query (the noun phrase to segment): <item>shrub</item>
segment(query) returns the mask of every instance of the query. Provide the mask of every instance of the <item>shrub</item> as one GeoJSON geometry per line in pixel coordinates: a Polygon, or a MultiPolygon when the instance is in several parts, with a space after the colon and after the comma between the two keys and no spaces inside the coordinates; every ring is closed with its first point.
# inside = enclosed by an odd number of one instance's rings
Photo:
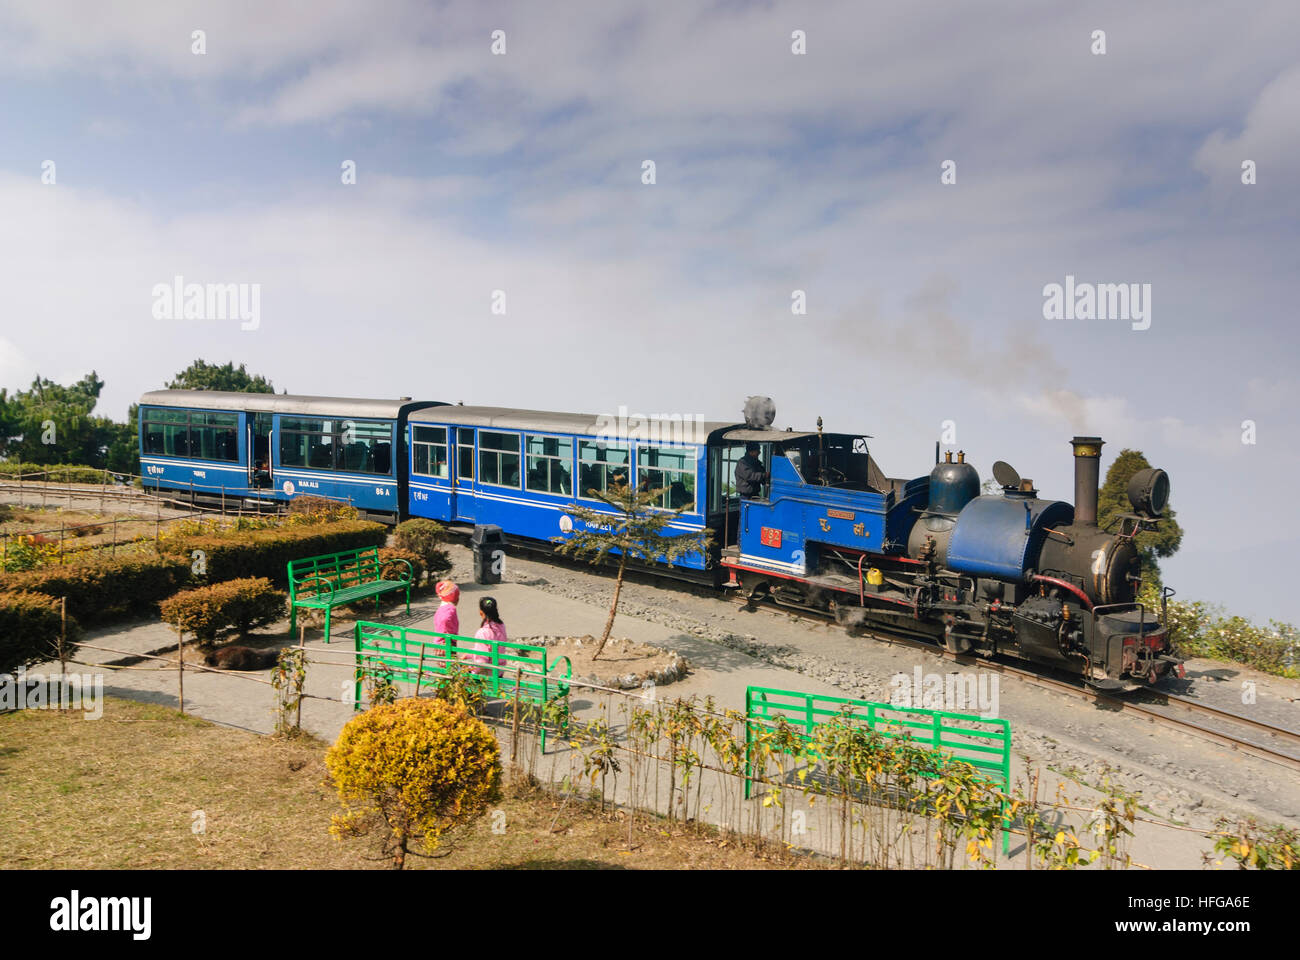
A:
{"type": "MultiPolygon", "coordinates": [[[[407,572],[405,564],[391,561],[406,560],[411,564],[412,585],[420,584],[423,568],[423,558],[411,551],[397,547],[384,547],[379,550],[380,570],[381,576],[390,579],[401,579],[407,572]]],[[[392,597],[398,597],[399,593],[395,591],[385,596],[392,597]]]]}
{"type": "Polygon", "coordinates": [[[231,530],[168,539],[160,544],[160,549],[167,554],[203,561],[198,568],[212,582],[248,577],[265,577],[278,586],[287,586],[287,563],[291,560],[372,546],[383,546],[388,530],[380,523],[351,520],[331,523],[250,530],[231,530]],[[201,558],[196,557],[195,551],[202,551],[201,558]]]}
{"type": "Polygon", "coordinates": [[[450,555],[441,548],[445,532],[444,528],[435,521],[421,518],[413,518],[399,524],[395,530],[395,541],[398,547],[411,552],[421,557],[423,567],[432,580],[451,570],[452,565],[450,555]]]}
{"type": "Polygon", "coordinates": [[[246,578],[226,581],[202,587],[181,591],[160,603],[161,619],[182,631],[191,633],[200,644],[207,646],[234,636],[243,636],[254,627],[267,625],[285,618],[287,595],[275,590],[267,578],[246,578]]]}
{"type": "MultiPolygon", "coordinates": [[[[32,483],[44,482],[46,475],[51,483],[61,482],[66,483],[88,483],[99,484],[105,481],[106,472],[102,469],[82,465],[19,463],[0,463],[0,475],[10,476],[38,474],[42,476],[30,478],[32,483]]],[[[114,481],[109,473],[109,483],[114,481]]]]}
{"type": "Polygon", "coordinates": [[[57,541],[52,541],[43,535],[25,534],[10,538],[5,543],[0,569],[6,572],[18,572],[36,570],[58,561],[59,555],[59,546],[57,541]]]}
{"type": "MultiPolygon", "coordinates": [[[[58,647],[61,630],[60,602],[56,597],[34,592],[0,593],[0,673],[13,673],[37,663],[58,659],[58,647]]],[[[67,621],[68,653],[75,647],[75,638],[80,632],[74,619],[70,616],[67,621]]]]}
{"type": "MultiPolygon", "coordinates": [[[[1235,823],[1224,816],[1216,820],[1214,851],[1235,862],[1239,869],[1300,870],[1300,832],[1281,825],[1262,826],[1253,818],[1235,823]]],[[[1207,853],[1204,858],[1208,865],[1212,858],[1207,853]]]]}
{"type": "MultiPolygon", "coordinates": [[[[1179,655],[1187,657],[1203,657],[1247,665],[1271,674],[1294,677],[1300,674],[1300,633],[1294,625],[1271,620],[1267,628],[1259,626],[1240,616],[1227,616],[1221,607],[1200,602],[1169,600],[1167,607],[1167,624],[1173,645],[1179,655]]],[[[1159,601],[1154,589],[1148,589],[1140,598],[1151,609],[1159,611],[1159,601]]]]}
{"type": "Polygon", "coordinates": [[[17,592],[32,591],[56,597],[67,597],[68,612],[84,623],[106,621],[117,617],[148,614],[155,611],[157,602],[173,594],[188,582],[190,575],[190,562],[179,558],[142,554],[113,557],[99,550],[69,564],[0,575],[0,592],[17,592]]]}
{"type": "Polygon", "coordinates": [[[411,844],[418,842],[428,854],[435,850],[446,830],[468,823],[500,796],[501,767],[497,742],[488,727],[460,704],[440,699],[406,699],[375,707],[351,719],[325,757],[344,812],[335,816],[330,831],[338,837],[367,835],[374,828],[382,832],[384,854],[392,859],[394,869],[402,869],[411,844]]]}
{"type": "Polygon", "coordinates": [[[314,524],[332,522],[340,520],[355,520],[359,518],[358,510],[346,503],[319,496],[307,495],[292,498],[289,502],[286,525],[314,524]]]}

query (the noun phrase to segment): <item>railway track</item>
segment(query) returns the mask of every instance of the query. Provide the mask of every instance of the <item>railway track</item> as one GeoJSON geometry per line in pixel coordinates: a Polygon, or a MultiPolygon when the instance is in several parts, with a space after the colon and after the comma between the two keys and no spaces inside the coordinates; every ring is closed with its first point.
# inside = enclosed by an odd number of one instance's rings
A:
{"type": "MultiPolygon", "coordinates": [[[[114,504],[125,503],[151,509],[160,508],[187,512],[223,515],[220,506],[150,492],[136,487],[63,484],[47,485],[35,482],[20,484],[9,481],[0,481],[0,501],[23,506],[70,506],[73,501],[83,501],[114,504]]],[[[256,499],[240,497],[233,493],[228,496],[228,505],[223,514],[228,516],[242,501],[245,505],[243,512],[253,512],[256,499]]]]}

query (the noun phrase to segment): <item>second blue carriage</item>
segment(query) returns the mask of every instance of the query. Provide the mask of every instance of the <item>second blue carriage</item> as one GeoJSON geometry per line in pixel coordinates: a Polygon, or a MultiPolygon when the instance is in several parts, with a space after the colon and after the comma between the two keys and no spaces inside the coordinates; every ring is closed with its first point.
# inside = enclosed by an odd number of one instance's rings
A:
{"type": "MultiPolygon", "coordinates": [[[[626,418],[479,406],[442,406],[413,412],[410,417],[409,514],[453,524],[497,524],[509,535],[545,542],[572,533],[576,521],[568,507],[575,503],[613,515],[613,511],[589,493],[624,483],[643,489],[662,489],[659,507],[681,511],[668,530],[686,534],[712,528],[720,543],[730,515],[733,530],[740,507],[731,481],[740,451],[724,437],[736,425],[679,418],[626,418]]],[[[678,565],[700,571],[714,567],[710,557],[694,553],[678,565]]]]}

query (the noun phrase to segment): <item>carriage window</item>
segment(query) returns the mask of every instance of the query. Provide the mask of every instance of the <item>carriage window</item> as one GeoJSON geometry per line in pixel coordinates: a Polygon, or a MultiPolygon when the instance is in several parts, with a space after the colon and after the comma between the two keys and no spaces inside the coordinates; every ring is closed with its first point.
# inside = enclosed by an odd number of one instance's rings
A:
{"type": "Polygon", "coordinates": [[[424,427],[412,426],[413,471],[418,474],[446,479],[449,475],[447,436],[447,429],[443,427],[424,427]]]}
{"type": "Polygon", "coordinates": [[[654,505],[666,509],[679,509],[690,511],[695,509],[695,491],[697,447],[638,447],[638,490],[643,492],[657,490],[661,491],[654,505]]]}
{"type": "Polygon", "coordinates": [[[230,462],[239,461],[238,429],[239,415],[232,413],[215,413],[200,411],[146,409],[144,416],[144,451],[146,455],[160,455],[230,462]]]}
{"type": "Polygon", "coordinates": [[[591,499],[587,491],[594,490],[605,492],[614,487],[628,483],[630,455],[628,447],[618,447],[602,441],[580,440],[579,445],[579,495],[591,499]]]}
{"type": "Polygon", "coordinates": [[[281,418],[280,423],[281,466],[385,475],[392,475],[392,423],[385,421],[338,420],[281,418]]]}
{"type": "Polygon", "coordinates": [[[562,438],[526,435],[526,488],[530,491],[566,495],[571,495],[571,480],[573,441],[568,438],[562,438]]]}
{"type": "Polygon", "coordinates": [[[735,469],[744,452],[743,444],[736,444],[721,448],[715,447],[710,449],[711,467],[711,486],[709,492],[709,512],[717,512],[726,509],[728,500],[734,505],[739,501],[735,484],[735,469]]]}
{"type": "Polygon", "coordinates": [[[349,472],[388,475],[392,474],[392,423],[377,421],[345,420],[339,424],[339,432],[336,441],[337,456],[336,469],[349,472]]]}
{"type": "Polygon", "coordinates": [[[457,475],[458,479],[472,481],[474,477],[474,430],[470,428],[459,428],[457,432],[458,440],[458,452],[457,475]]]}
{"type": "Polygon", "coordinates": [[[281,466],[326,469],[333,469],[334,449],[333,439],[334,423],[328,420],[280,419],[281,466]]]}
{"type": "Polygon", "coordinates": [[[481,483],[518,488],[520,484],[520,438],[518,434],[479,431],[479,479],[481,483]]]}

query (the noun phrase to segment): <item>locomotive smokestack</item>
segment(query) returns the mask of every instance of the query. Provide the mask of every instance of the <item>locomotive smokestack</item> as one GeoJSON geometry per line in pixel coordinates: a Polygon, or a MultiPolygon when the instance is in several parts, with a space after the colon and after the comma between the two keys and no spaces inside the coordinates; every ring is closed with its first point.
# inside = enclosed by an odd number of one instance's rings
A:
{"type": "Polygon", "coordinates": [[[1071,440],[1075,461],[1075,509],[1074,524],[1080,526],[1096,526],[1098,515],[1099,481],[1099,468],[1101,449],[1104,442],[1101,438],[1077,436],[1071,440]]]}

